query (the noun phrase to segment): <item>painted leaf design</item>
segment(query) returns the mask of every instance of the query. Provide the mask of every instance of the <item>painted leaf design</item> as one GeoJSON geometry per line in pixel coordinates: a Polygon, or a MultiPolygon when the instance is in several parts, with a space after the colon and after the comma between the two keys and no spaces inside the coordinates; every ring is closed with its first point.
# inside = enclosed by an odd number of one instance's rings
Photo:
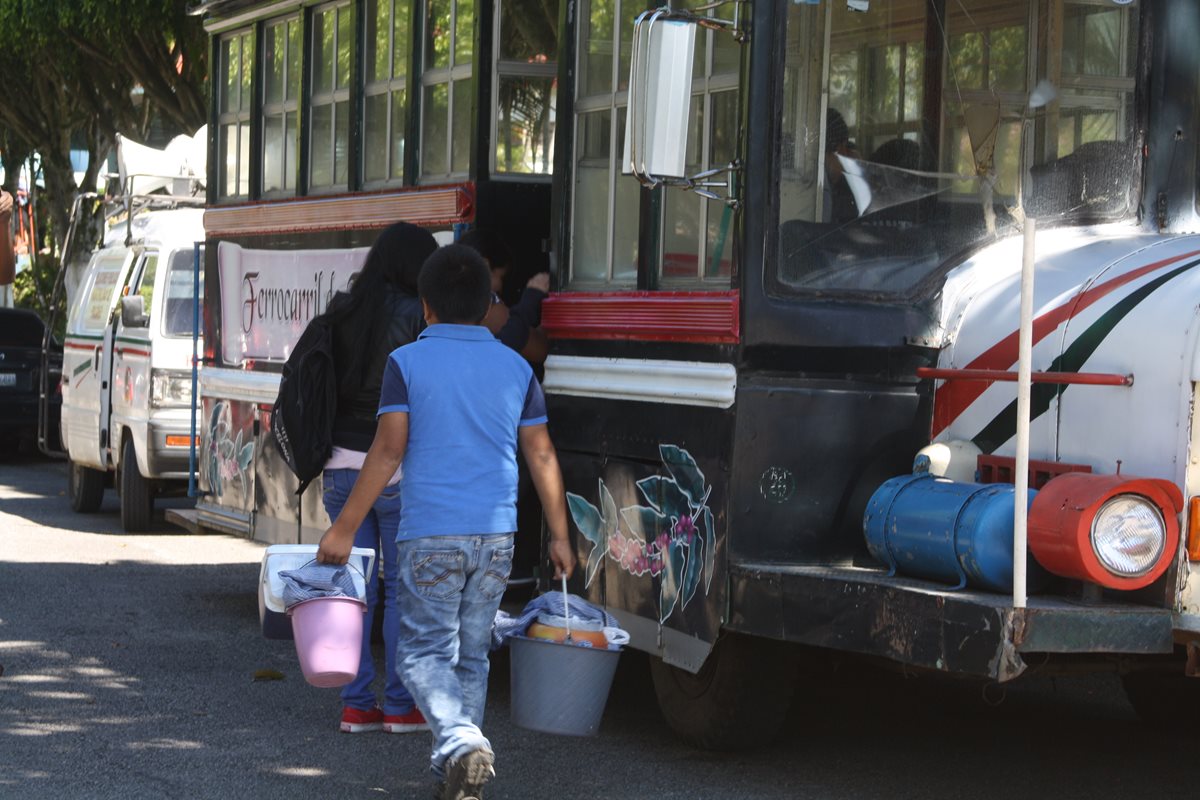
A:
{"type": "Polygon", "coordinates": [[[691,545],[687,549],[686,565],[683,574],[681,588],[682,599],[681,607],[686,608],[701,580],[703,564],[704,539],[698,536],[692,539],[691,545]]]}
{"type": "Polygon", "coordinates": [[[665,516],[673,518],[677,520],[684,516],[690,515],[691,507],[688,497],[681,491],[679,487],[672,479],[656,475],[638,481],[637,486],[649,504],[665,516]]]}
{"type": "Polygon", "coordinates": [[[607,546],[608,538],[616,534],[618,530],[618,515],[616,505],[610,492],[604,483],[603,479],[599,479],[599,495],[601,502],[601,514],[603,526],[604,538],[603,543],[607,546]]]}
{"type": "Polygon", "coordinates": [[[566,496],[573,521],[582,534],[593,545],[588,557],[585,581],[585,586],[590,586],[607,550],[607,542],[604,536],[604,524],[598,509],[581,496],[567,492],[566,496]]]}
{"type": "Polygon", "coordinates": [[[668,518],[653,508],[641,506],[630,506],[621,509],[621,513],[629,530],[635,537],[647,542],[652,541],[668,524],[668,518]]]}
{"type": "Polygon", "coordinates": [[[672,541],[664,555],[664,569],[661,575],[660,588],[660,622],[665,622],[674,610],[678,600],[686,558],[686,550],[679,541],[672,541]]]}
{"type": "Polygon", "coordinates": [[[598,547],[603,543],[603,531],[601,517],[597,508],[581,496],[568,492],[566,496],[573,521],[584,537],[598,547]]]}
{"type": "Polygon", "coordinates": [[[715,520],[711,511],[706,507],[702,516],[702,531],[705,543],[704,560],[705,592],[708,593],[715,566],[715,520]]]}
{"type": "Polygon", "coordinates": [[[597,572],[600,566],[603,562],[607,547],[605,546],[596,545],[592,549],[587,561],[585,580],[585,588],[590,587],[597,572]]]}
{"type": "Polygon", "coordinates": [[[246,470],[253,459],[254,447],[254,442],[250,442],[241,448],[238,457],[238,462],[239,466],[242,470],[246,470]]]}
{"type": "Polygon", "coordinates": [[[224,493],[220,476],[218,456],[214,455],[209,458],[208,467],[209,487],[219,498],[224,493]]]}
{"type": "Polygon", "coordinates": [[[660,457],[681,491],[686,495],[692,504],[700,505],[705,496],[705,478],[694,459],[689,452],[674,445],[659,445],[660,457]]]}

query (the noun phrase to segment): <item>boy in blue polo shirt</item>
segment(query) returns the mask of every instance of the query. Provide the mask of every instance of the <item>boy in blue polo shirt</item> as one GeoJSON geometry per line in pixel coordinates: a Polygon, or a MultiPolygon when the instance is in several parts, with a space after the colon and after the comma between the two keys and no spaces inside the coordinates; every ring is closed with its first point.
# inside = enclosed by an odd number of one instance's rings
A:
{"type": "Polygon", "coordinates": [[[529,466],[550,534],[549,554],[558,576],[572,573],[576,560],[568,540],[565,495],[556,453],[548,434],[544,396],[527,362],[480,325],[491,302],[490,273],[483,259],[469,247],[451,245],[433,253],[420,271],[419,290],[428,326],[417,341],[393,351],[385,368],[376,436],[345,508],[321,540],[317,561],[345,564],[359,523],[402,462],[401,513],[397,542],[400,622],[397,668],[432,729],[435,740],[430,764],[444,800],[482,798],[483,785],[494,775],[492,747],[480,730],[485,707],[491,627],[511,569],[516,513],[518,443],[529,466]]]}

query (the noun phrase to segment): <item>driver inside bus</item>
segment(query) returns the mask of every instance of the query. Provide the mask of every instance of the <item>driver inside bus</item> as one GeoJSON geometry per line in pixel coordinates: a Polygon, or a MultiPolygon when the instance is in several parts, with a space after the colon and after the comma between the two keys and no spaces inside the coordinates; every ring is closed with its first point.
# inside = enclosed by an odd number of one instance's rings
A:
{"type": "Polygon", "coordinates": [[[824,207],[822,221],[839,225],[852,221],[860,215],[849,185],[844,174],[843,166],[838,156],[858,158],[859,154],[856,146],[850,138],[848,127],[842,115],[835,109],[829,107],[826,122],[824,207]]]}

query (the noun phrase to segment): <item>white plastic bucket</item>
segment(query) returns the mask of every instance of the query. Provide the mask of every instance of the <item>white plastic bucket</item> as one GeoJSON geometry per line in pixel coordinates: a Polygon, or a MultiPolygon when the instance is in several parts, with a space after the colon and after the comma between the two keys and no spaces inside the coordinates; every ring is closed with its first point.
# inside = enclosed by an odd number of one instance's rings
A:
{"type": "Polygon", "coordinates": [[[513,723],[524,728],[549,733],[578,736],[596,735],[618,661],[621,650],[587,647],[515,635],[509,640],[511,667],[511,718],[513,723]]]}
{"type": "Polygon", "coordinates": [[[357,674],[360,660],[366,603],[357,599],[345,597],[322,597],[304,601],[290,608],[286,613],[291,617],[295,646],[303,674],[308,683],[319,688],[330,688],[343,686],[351,682],[357,674]]]}

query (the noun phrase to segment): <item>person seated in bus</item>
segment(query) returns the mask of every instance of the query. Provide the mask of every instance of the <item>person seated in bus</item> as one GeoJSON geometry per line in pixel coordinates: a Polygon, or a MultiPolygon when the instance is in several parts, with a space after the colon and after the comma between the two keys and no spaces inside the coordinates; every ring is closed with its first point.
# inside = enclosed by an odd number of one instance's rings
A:
{"type": "Polygon", "coordinates": [[[577,561],[568,537],[565,494],[556,452],[548,433],[545,398],[529,364],[481,325],[492,300],[487,262],[470,247],[449,244],[431,255],[420,272],[420,297],[427,326],[414,344],[395,350],[388,359],[379,404],[378,430],[345,508],[321,539],[317,561],[343,565],[349,558],[355,530],[403,462],[400,521],[396,545],[400,565],[398,670],[433,729],[432,771],[440,783],[437,796],[449,800],[477,797],[493,774],[494,750],[480,729],[486,703],[491,629],[510,573],[516,517],[517,449],[524,455],[545,511],[549,557],[558,577],[571,575],[577,561]]]}
{"type": "Polygon", "coordinates": [[[824,161],[825,171],[825,188],[823,222],[841,225],[852,221],[860,215],[849,185],[845,177],[842,163],[838,157],[858,158],[859,154],[856,146],[850,138],[848,127],[842,115],[837,110],[830,108],[827,113],[825,155],[824,161]]]}
{"type": "MultiPolygon", "coordinates": [[[[333,450],[323,472],[323,504],[331,520],[339,520],[375,435],[377,410],[387,357],[396,348],[415,341],[424,323],[417,291],[417,276],[426,257],[438,248],[433,236],[425,229],[401,221],[384,230],[373,245],[349,291],[336,294],[325,315],[332,320],[339,393],[333,435],[333,450]]],[[[339,729],[349,734],[376,730],[397,734],[428,729],[428,725],[395,668],[399,624],[397,598],[399,578],[395,536],[400,520],[400,469],[395,469],[385,488],[355,523],[353,545],[376,550],[375,575],[369,576],[361,655],[357,677],[341,691],[343,710],[339,729]],[[385,655],[384,703],[379,706],[372,685],[376,674],[371,649],[373,622],[381,612],[385,655]],[[377,577],[383,575],[382,597],[377,577]]]]}
{"type": "Polygon", "coordinates": [[[490,269],[493,304],[483,323],[505,344],[523,355],[531,364],[538,366],[544,362],[548,353],[548,341],[540,326],[541,304],[549,292],[549,272],[539,272],[528,280],[517,303],[509,307],[504,305],[500,298],[504,280],[511,268],[513,259],[511,250],[499,235],[490,229],[476,229],[466,232],[458,242],[472,248],[482,256],[490,269]]]}

